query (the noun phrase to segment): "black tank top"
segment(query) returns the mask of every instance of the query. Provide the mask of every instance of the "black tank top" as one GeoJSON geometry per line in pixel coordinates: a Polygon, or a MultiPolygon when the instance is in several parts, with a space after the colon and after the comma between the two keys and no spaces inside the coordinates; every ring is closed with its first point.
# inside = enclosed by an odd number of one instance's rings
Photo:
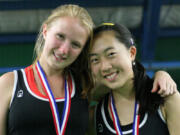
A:
{"type": "MultiPolygon", "coordinates": [[[[159,109],[159,110],[155,111],[157,112],[153,114],[149,114],[147,113],[143,115],[145,116],[140,116],[139,131],[139,135],[169,135],[169,132],[166,124],[159,109]]],[[[95,112],[96,116],[95,117],[96,125],[96,129],[97,135],[116,135],[116,132],[114,128],[113,122],[110,117],[109,115],[108,108],[108,96],[109,98],[108,94],[98,105],[95,112]]],[[[123,133],[123,135],[132,135],[132,124],[128,124],[130,125],[121,126],[121,129],[123,133]]]]}
{"type": "MultiPolygon", "coordinates": [[[[15,80],[13,94],[9,110],[8,120],[7,127],[7,135],[56,135],[53,119],[48,99],[39,96],[32,91],[29,86],[26,75],[25,70],[17,70],[19,71],[14,71],[15,76],[15,80]]],[[[69,117],[66,128],[65,135],[84,135],[88,127],[88,103],[86,99],[82,99],[80,96],[80,92],[81,88],[77,85],[75,87],[75,80],[72,79],[73,85],[73,89],[71,93],[71,107],[69,117]]],[[[57,106],[60,114],[61,119],[64,102],[64,99],[56,99],[57,106]]]]}

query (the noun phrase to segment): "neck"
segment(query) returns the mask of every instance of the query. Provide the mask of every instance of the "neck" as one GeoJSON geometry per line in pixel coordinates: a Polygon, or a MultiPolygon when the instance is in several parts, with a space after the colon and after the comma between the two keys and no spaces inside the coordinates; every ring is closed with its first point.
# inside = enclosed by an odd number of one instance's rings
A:
{"type": "MultiPolygon", "coordinates": [[[[127,125],[133,122],[134,111],[135,99],[135,93],[133,87],[133,85],[127,84],[129,85],[125,85],[128,87],[124,87],[117,90],[113,90],[112,92],[114,100],[115,105],[117,112],[118,118],[119,116],[119,120],[121,124],[122,125],[127,125]]],[[[110,112],[110,108],[109,107],[109,112],[112,119],[112,116],[110,112]]],[[[110,102],[110,97],[109,99],[109,104],[110,102]]]]}
{"type": "Polygon", "coordinates": [[[125,85],[122,87],[118,89],[114,90],[112,90],[112,92],[115,102],[126,101],[134,101],[135,99],[135,92],[133,82],[133,80],[130,81],[125,85]]]}
{"type": "Polygon", "coordinates": [[[49,64],[42,59],[40,57],[39,62],[42,68],[46,75],[46,77],[47,77],[60,76],[58,77],[63,76],[63,70],[58,70],[49,65],[49,64]]]}
{"type": "MultiPolygon", "coordinates": [[[[45,64],[41,61],[39,61],[41,66],[42,67],[44,71],[49,84],[55,98],[58,97],[64,97],[64,76],[62,72],[59,72],[55,70],[52,70],[51,67],[46,64],[45,64]]],[[[44,91],[42,87],[41,81],[40,81],[36,68],[35,70],[35,66],[33,67],[35,79],[39,90],[41,93],[46,94],[42,91],[44,91]]]]}

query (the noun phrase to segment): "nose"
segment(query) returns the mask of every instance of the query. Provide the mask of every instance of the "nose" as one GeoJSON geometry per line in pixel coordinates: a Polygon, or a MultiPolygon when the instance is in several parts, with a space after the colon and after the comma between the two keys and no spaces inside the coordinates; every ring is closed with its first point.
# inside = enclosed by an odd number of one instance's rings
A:
{"type": "Polygon", "coordinates": [[[70,43],[67,41],[65,41],[60,45],[59,50],[62,55],[67,55],[70,49],[70,43]]]}
{"type": "Polygon", "coordinates": [[[111,63],[110,62],[110,61],[103,59],[102,61],[101,59],[101,64],[100,68],[101,66],[101,71],[104,72],[108,72],[112,67],[111,63]]]}

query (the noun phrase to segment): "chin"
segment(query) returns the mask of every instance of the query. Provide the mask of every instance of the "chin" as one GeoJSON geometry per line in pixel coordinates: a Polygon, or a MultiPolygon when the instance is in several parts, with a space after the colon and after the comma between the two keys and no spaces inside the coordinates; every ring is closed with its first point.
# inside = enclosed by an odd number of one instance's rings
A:
{"type": "Polygon", "coordinates": [[[106,84],[107,87],[113,90],[115,89],[119,89],[123,87],[123,85],[122,85],[118,83],[119,84],[106,84]]]}

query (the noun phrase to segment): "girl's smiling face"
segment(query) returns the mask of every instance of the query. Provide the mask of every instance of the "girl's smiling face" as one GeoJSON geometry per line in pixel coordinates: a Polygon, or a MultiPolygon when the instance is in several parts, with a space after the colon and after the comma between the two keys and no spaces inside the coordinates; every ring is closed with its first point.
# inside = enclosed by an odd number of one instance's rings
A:
{"type": "Polygon", "coordinates": [[[49,66],[59,70],[59,69],[62,70],[74,62],[81,52],[85,45],[86,39],[87,41],[88,34],[87,30],[83,26],[77,18],[71,17],[61,17],[55,21],[51,24],[49,28],[48,29],[46,25],[45,24],[43,30],[43,34],[45,41],[45,42],[42,54],[40,58],[41,63],[45,63],[49,66]]]}
{"type": "Polygon", "coordinates": [[[91,70],[93,75],[96,79],[99,82],[103,84],[112,89],[117,89],[129,84],[128,82],[131,81],[132,83],[133,73],[132,66],[132,62],[135,58],[136,52],[136,48],[133,46],[128,49],[117,39],[114,32],[112,31],[104,31],[95,36],[95,37],[92,44],[92,48],[90,52],[90,60],[91,70]]]}

